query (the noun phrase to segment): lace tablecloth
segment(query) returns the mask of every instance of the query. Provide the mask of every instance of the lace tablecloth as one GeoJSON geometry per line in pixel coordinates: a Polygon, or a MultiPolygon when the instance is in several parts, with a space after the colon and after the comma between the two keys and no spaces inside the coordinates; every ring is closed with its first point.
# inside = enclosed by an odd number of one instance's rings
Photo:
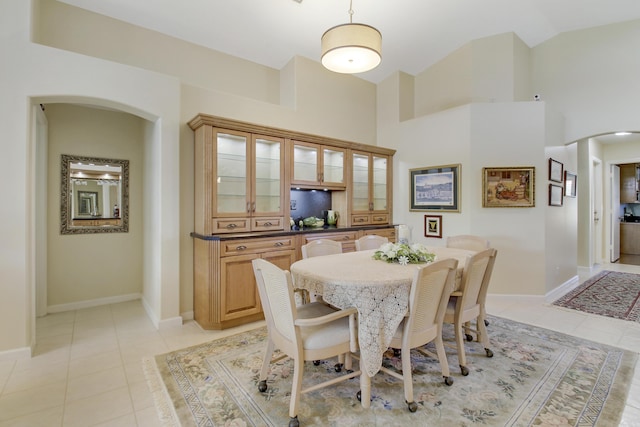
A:
{"type": "MultiPolygon", "coordinates": [[[[401,265],[373,259],[374,250],[314,257],[295,262],[290,269],[295,287],[305,289],[321,295],[326,302],[340,308],[355,307],[358,311],[358,336],[362,369],[371,378],[379,371],[384,353],[388,347],[398,326],[407,312],[410,287],[416,270],[421,264],[401,265]]],[[[444,248],[429,248],[429,251],[435,253],[438,259],[455,258],[459,260],[457,283],[459,283],[467,256],[475,252],[458,249],[444,248]]]]}

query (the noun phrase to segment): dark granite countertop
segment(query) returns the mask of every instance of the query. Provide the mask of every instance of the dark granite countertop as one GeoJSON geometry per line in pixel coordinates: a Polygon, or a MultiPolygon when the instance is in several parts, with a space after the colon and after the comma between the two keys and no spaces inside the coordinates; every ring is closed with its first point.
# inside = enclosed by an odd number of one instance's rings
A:
{"type": "Polygon", "coordinates": [[[300,227],[296,226],[290,230],[269,231],[246,233],[237,233],[221,234],[208,236],[199,234],[194,232],[190,233],[190,236],[197,239],[206,240],[228,240],[248,238],[273,237],[295,235],[300,234],[319,233],[342,232],[366,230],[389,228],[395,226],[387,224],[388,225],[380,225],[358,226],[347,227],[333,226],[326,225],[322,227],[305,227],[301,229],[300,227]]]}

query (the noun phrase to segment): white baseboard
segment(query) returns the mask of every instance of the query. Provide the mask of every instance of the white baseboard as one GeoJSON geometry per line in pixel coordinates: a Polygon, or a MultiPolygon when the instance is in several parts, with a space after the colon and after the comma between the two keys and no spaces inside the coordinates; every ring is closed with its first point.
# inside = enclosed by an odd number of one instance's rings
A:
{"type": "Polygon", "coordinates": [[[6,361],[22,359],[30,359],[32,353],[31,348],[27,347],[21,347],[23,348],[18,348],[4,351],[0,351],[0,361],[6,361]]]}
{"type": "Polygon", "coordinates": [[[141,299],[141,294],[139,293],[122,295],[75,302],[71,303],[54,305],[47,307],[47,313],[56,313],[75,310],[88,308],[111,304],[135,300],[141,299]]]}
{"type": "Polygon", "coordinates": [[[517,302],[524,302],[528,301],[534,304],[538,304],[544,301],[544,296],[538,295],[529,295],[507,294],[487,294],[487,302],[489,303],[493,301],[510,302],[508,301],[517,302]]]}
{"type": "Polygon", "coordinates": [[[183,323],[183,318],[179,316],[167,319],[161,320],[157,317],[153,310],[144,298],[142,298],[142,303],[145,310],[148,316],[156,328],[156,329],[161,330],[181,326],[183,323]]]}
{"type": "Polygon", "coordinates": [[[550,303],[561,297],[575,288],[580,285],[579,276],[576,275],[558,287],[544,295],[528,295],[506,294],[487,294],[487,301],[496,301],[507,302],[511,301],[516,302],[529,302],[537,304],[544,303],[550,303]]]}
{"type": "Polygon", "coordinates": [[[194,320],[194,310],[182,313],[181,314],[181,318],[182,318],[184,322],[192,320],[194,320]]]}
{"type": "Polygon", "coordinates": [[[575,288],[580,285],[579,276],[576,275],[561,285],[546,294],[545,295],[545,302],[550,303],[555,301],[569,292],[575,288]]]}

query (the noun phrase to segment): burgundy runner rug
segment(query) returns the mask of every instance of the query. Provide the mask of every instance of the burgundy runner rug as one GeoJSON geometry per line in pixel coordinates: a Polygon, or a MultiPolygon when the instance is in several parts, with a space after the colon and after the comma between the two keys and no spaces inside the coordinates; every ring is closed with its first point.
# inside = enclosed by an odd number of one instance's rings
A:
{"type": "Polygon", "coordinates": [[[606,271],[602,271],[553,303],[558,306],[578,310],[583,312],[636,322],[640,322],[640,274],[606,271]]]}

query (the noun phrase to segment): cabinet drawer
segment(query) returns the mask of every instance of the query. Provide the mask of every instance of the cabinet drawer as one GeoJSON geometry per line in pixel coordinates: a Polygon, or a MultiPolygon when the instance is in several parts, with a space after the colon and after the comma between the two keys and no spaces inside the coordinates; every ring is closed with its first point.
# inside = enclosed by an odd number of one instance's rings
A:
{"type": "Polygon", "coordinates": [[[284,217],[275,217],[271,218],[252,218],[252,225],[251,227],[252,231],[263,231],[284,230],[284,217]]]}
{"type": "Polygon", "coordinates": [[[395,228],[385,228],[381,229],[377,229],[367,230],[363,231],[363,235],[377,235],[388,238],[390,242],[394,242],[396,241],[396,237],[395,228]]]}
{"type": "Polygon", "coordinates": [[[308,243],[313,240],[324,239],[345,242],[350,240],[355,241],[357,236],[357,232],[353,232],[333,233],[319,233],[309,234],[304,236],[304,244],[308,243]]]}
{"type": "Polygon", "coordinates": [[[352,215],[352,225],[363,225],[370,224],[370,220],[369,215],[352,215]]]}
{"type": "Polygon", "coordinates": [[[250,231],[250,223],[248,218],[212,218],[212,225],[211,229],[213,234],[232,233],[242,232],[246,232],[250,231]]]}
{"type": "Polygon", "coordinates": [[[226,256],[244,254],[253,254],[273,251],[277,250],[294,249],[294,242],[292,237],[285,236],[281,238],[240,239],[221,241],[221,256],[226,256]]]}
{"type": "Polygon", "coordinates": [[[387,214],[371,214],[371,224],[388,224],[389,222],[389,215],[387,214]]]}
{"type": "Polygon", "coordinates": [[[311,241],[321,239],[325,239],[329,240],[338,241],[342,243],[342,248],[343,252],[351,252],[355,251],[355,240],[357,237],[357,232],[345,232],[343,233],[321,233],[306,235],[304,237],[303,244],[309,243],[311,241]]]}

